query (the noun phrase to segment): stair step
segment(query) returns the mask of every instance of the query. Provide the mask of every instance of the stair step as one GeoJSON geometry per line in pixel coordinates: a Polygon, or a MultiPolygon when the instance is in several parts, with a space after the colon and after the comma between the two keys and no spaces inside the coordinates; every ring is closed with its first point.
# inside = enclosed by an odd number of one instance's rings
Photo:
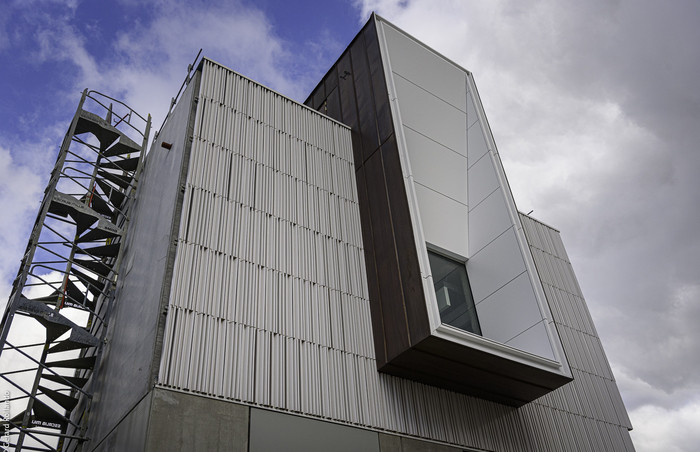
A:
{"type": "Polygon", "coordinates": [[[116,169],[131,172],[137,169],[140,158],[135,156],[134,158],[124,159],[111,162],[105,162],[100,164],[100,168],[111,169],[116,169]]]}
{"type": "Polygon", "coordinates": [[[44,395],[48,397],[69,412],[77,405],[78,399],[74,398],[55,390],[50,389],[40,385],[37,387],[42,391],[44,395]]]}
{"type": "Polygon", "coordinates": [[[46,366],[50,368],[60,368],[83,369],[93,369],[95,362],[96,358],[97,357],[94,356],[90,357],[76,358],[51,362],[47,362],[46,366]]]}
{"type": "Polygon", "coordinates": [[[104,218],[100,218],[97,225],[96,225],[89,231],[78,238],[77,242],[81,243],[110,238],[118,237],[122,235],[122,230],[104,218]]]}
{"type": "MultiPolygon", "coordinates": [[[[20,425],[22,422],[25,412],[26,414],[26,409],[20,412],[9,420],[11,422],[15,424],[20,425]]],[[[2,430],[5,431],[5,425],[10,423],[6,421],[0,421],[0,426],[2,426],[2,430]]],[[[10,430],[17,427],[10,425],[10,430]]],[[[5,419],[7,418],[3,418],[1,419],[5,419]]]]}
{"type": "Polygon", "coordinates": [[[127,154],[132,153],[137,153],[141,152],[141,147],[129,138],[125,136],[122,136],[119,141],[109,148],[103,152],[104,157],[109,157],[127,154]]]}
{"type": "Polygon", "coordinates": [[[90,205],[95,211],[107,216],[110,217],[113,215],[113,211],[107,202],[103,199],[99,193],[93,192],[90,197],[90,205]]]}
{"type": "Polygon", "coordinates": [[[51,294],[43,297],[35,298],[32,300],[46,304],[55,305],[62,294],[58,291],[54,290],[51,294]]]}
{"type": "Polygon", "coordinates": [[[89,260],[79,259],[74,259],[74,263],[75,263],[87,270],[98,274],[104,277],[107,277],[111,271],[111,267],[108,265],[100,261],[89,260]]]}
{"type": "Polygon", "coordinates": [[[75,386],[82,389],[89,379],[85,378],[66,376],[60,376],[52,374],[43,374],[42,377],[44,379],[65,385],[67,381],[71,383],[75,386]]]}
{"type": "Polygon", "coordinates": [[[124,189],[127,189],[130,185],[133,177],[114,174],[104,170],[98,170],[98,175],[103,178],[119,186],[124,189]]]}
{"type": "Polygon", "coordinates": [[[66,296],[70,298],[74,302],[80,305],[84,305],[86,300],[85,293],[76,286],[74,282],[68,279],[66,283],[66,291],[65,289],[66,296]]]}
{"type": "Polygon", "coordinates": [[[112,185],[101,179],[97,179],[96,181],[98,185],[109,199],[113,206],[120,208],[126,198],[126,195],[112,185]]]}
{"type": "Polygon", "coordinates": [[[48,342],[52,342],[67,331],[73,329],[71,336],[76,338],[76,340],[91,341],[88,343],[97,343],[98,339],[88,333],[80,326],[76,324],[59,313],[50,308],[47,304],[21,296],[18,302],[17,309],[31,315],[47,328],[47,338],[48,342]]]}
{"type": "Polygon", "coordinates": [[[100,257],[117,257],[121,243],[116,243],[114,244],[104,245],[87,248],[79,249],[75,251],[82,254],[89,254],[93,256],[100,257]]]}
{"type": "Polygon", "coordinates": [[[28,314],[33,317],[43,325],[46,329],[47,341],[52,342],[59,337],[72,328],[75,324],[57,312],[52,309],[46,304],[39,301],[31,300],[21,296],[17,306],[17,310],[28,314]]]}
{"type": "Polygon", "coordinates": [[[120,137],[122,133],[108,123],[106,120],[95,114],[84,110],[80,110],[79,117],[74,134],[78,135],[84,133],[91,133],[99,140],[101,149],[106,149],[120,137]]]}
{"type": "Polygon", "coordinates": [[[71,269],[71,273],[78,277],[81,281],[81,282],[87,286],[89,291],[95,295],[96,297],[100,295],[104,292],[106,285],[107,284],[99,279],[85,273],[78,268],[72,265],[71,269]]]}
{"type": "Polygon", "coordinates": [[[76,222],[79,233],[87,229],[98,220],[101,216],[97,211],[91,208],[84,203],[74,197],[55,190],[48,210],[53,214],[64,217],[69,216],[76,222]]]}
{"type": "Polygon", "coordinates": [[[99,343],[99,339],[86,331],[82,328],[78,327],[73,329],[68,339],[61,341],[49,348],[48,353],[55,353],[64,351],[97,346],[99,343]]]}
{"type": "Polygon", "coordinates": [[[61,428],[67,424],[67,418],[56,411],[44,403],[40,400],[35,398],[33,404],[33,409],[32,407],[33,414],[31,422],[32,427],[42,426],[52,428],[61,428]],[[42,425],[45,423],[54,425],[42,425]]]}
{"type": "MultiPolygon", "coordinates": [[[[38,448],[40,447],[29,446],[25,444],[22,445],[22,450],[32,451],[45,452],[54,452],[55,450],[56,449],[38,448]]],[[[7,450],[12,450],[16,447],[16,443],[9,443],[7,444],[11,447],[7,450]]]]}

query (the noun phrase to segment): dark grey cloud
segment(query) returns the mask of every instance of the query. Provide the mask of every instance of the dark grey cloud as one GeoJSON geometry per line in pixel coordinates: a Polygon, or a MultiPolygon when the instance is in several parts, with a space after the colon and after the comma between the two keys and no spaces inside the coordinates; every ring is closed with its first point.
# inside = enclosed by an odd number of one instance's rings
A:
{"type": "Polygon", "coordinates": [[[589,181],[590,201],[581,205],[581,214],[586,215],[585,227],[574,228],[576,253],[588,261],[583,277],[592,303],[616,306],[615,316],[599,318],[599,327],[615,360],[631,372],[669,393],[700,387],[695,377],[700,369],[700,361],[690,358],[700,355],[700,330],[696,326],[700,316],[700,238],[696,230],[700,222],[700,185],[697,175],[700,165],[698,146],[700,139],[700,90],[696,88],[700,65],[700,54],[692,43],[700,42],[700,4],[693,2],[651,2],[579,2],[576,6],[562,3],[554,14],[561,19],[558,45],[571,55],[552,74],[557,84],[567,91],[578,90],[586,97],[614,102],[628,119],[646,132],[647,139],[634,145],[634,149],[619,149],[627,158],[614,164],[615,171],[589,181]]]}

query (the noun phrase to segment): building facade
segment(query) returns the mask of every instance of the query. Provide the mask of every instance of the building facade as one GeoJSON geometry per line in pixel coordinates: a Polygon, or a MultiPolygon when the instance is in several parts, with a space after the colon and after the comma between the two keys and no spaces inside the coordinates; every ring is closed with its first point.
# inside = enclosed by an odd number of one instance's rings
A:
{"type": "Polygon", "coordinates": [[[153,142],[146,159],[124,241],[110,329],[94,385],[84,451],[152,450],[597,451],[633,450],[630,422],[558,231],[517,211],[471,74],[376,15],[372,17],[302,105],[204,57],[153,142]]]}

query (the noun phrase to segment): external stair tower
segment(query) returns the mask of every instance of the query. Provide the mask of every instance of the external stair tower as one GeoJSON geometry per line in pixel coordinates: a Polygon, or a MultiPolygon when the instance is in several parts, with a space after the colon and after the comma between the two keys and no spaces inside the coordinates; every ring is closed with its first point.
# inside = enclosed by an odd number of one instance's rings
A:
{"type": "Polygon", "coordinates": [[[60,451],[80,450],[84,441],[92,396],[93,378],[97,370],[110,319],[122,248],[129,219],[129,211],[139,177],[151,125],[150,115],[144,118],[120,101],[95,91],[85,90],[63,141],[47,187],[2,320],[0,342],[0,384],[6,388],[14,415],[0,426],[3,434],[9,433],[11,450],[60,451]]]}

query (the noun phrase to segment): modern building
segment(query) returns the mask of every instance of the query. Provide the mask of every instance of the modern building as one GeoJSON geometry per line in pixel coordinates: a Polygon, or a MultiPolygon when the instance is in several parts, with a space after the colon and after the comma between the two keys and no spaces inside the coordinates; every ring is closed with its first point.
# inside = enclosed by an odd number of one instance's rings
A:
{"type": "Polygon", "coordinates": [[[374,14],[302,105],[204,57],[184,85],[136,174],[135,194],[124,215],[114,257],[102,278],[113,280],[114,290],[89,299],[111,299],[109,323],[94,361],[96,365],[84,381],[90,396],[73,393],[77,404],[65,413],[80,428],[67,450],[114,451],[128,450],[599,451],[632,451],[631,425],[558,231],[517,210],[471,73],[374,14]]]}

